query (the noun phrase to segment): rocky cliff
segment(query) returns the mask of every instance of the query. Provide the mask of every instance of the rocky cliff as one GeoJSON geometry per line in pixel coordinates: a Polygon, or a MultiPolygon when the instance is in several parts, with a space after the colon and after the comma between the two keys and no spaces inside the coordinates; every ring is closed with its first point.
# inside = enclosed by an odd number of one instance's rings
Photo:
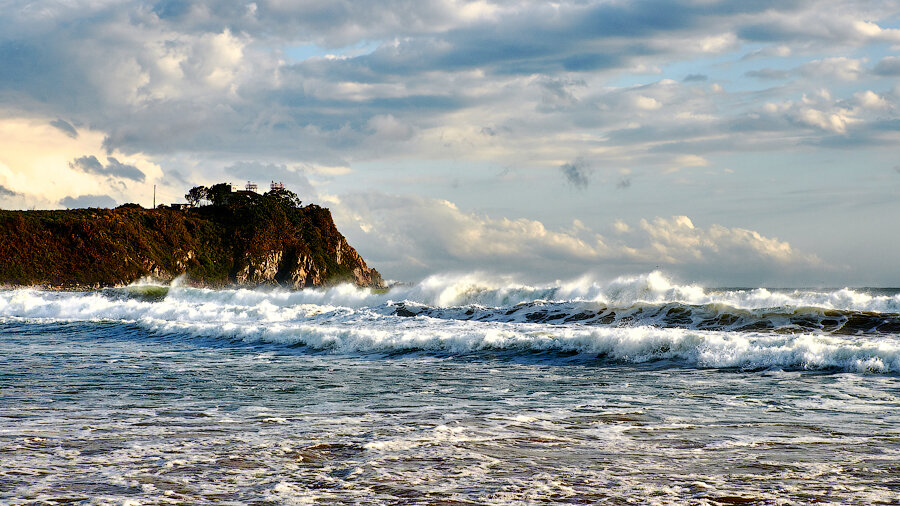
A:
{"type": "Polygon", "coordinates": [[[82,209],[63,211],[0,211],[0,286],[39,285],[62,288],[94,288],[127,284],[146,276],[166,281],[185,274],[188,282],[204,286],[249,285],[278,285],[294,288],[314,287],[341,282],[350,282],[367,287],[383,287],[383,281],[379,273],[365,262],[338,231],[328,210],[314,205],[300,206],[299,201],[268,194],[240,198],[226,205],[208,206],[184,210],[164,209],[150,210],[131,205],[113,209],[82,209]]]}

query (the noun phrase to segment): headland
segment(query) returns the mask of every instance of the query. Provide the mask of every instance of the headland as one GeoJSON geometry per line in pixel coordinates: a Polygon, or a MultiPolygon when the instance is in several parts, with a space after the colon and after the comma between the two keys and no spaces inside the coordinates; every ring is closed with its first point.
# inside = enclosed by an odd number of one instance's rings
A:
{"type": "Polygon", "coordinates": [[[219,287],[232,285],[255,286],[282,286],[294,289],[350,282],[362,287],[384,287],[381,275],[367,264],[336,228],[329,210],[317,205],[303,205],[294,193],[274,185],[271,191],[261,194],[251,191],[238,191],[223,183],[208,187],[195,187],[186,196],[191,203],[146,209],[136,204],[126,204],[114,209],[86,209],[31,211],[0,211],[0,286],[38,286],[55,289],[95,289],[129,284],[146,277],[166,282],[183,275],[188,283],[199,286],[219,287]]]}

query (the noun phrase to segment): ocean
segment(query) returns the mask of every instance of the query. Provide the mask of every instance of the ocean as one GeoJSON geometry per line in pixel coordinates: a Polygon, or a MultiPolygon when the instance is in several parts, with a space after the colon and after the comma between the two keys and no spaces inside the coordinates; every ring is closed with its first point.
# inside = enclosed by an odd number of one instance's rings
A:
{"type": "Polygon", "coordinates": [[[472,274],[437,276],[382,292],[348,286],[298,291],[275,289],[205,289],[148,283],[89,292],[0,290],[0,504],[841,504],[898,504],[900,495],[900,289],[718,289],[677,283],[656,272],[604,281],[588,278],[537,286],[472,274]]]}

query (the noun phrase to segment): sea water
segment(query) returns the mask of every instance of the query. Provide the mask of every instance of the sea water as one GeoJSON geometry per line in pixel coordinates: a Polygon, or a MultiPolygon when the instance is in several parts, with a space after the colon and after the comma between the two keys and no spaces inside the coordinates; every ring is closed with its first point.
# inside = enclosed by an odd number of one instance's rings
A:
{"type": "Polygon", "coordinates": [[[562,503],[708,504],[897,503],[900,495],[900,290],[848,289],[829,290],[715,289],[676,284],[656,272],[604,282],[588,279],[535,287],[481,276],[437,276],[382,292],[345,286],[319,290],[239,289],[215,290],[147,284],[89,292],[55,292],[27,289],[0,291],[0,503],[8,504],[517,504],[562,503]]]}

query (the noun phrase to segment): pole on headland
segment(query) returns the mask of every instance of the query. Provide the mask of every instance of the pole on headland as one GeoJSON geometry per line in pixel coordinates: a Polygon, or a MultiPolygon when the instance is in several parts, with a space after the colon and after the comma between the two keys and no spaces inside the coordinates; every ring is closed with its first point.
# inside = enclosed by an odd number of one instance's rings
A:
{"type": "Polygon", "coordinates": [[[157,208],[156,207],[156,185],[153,185],[153,209],[157,208]]]}

